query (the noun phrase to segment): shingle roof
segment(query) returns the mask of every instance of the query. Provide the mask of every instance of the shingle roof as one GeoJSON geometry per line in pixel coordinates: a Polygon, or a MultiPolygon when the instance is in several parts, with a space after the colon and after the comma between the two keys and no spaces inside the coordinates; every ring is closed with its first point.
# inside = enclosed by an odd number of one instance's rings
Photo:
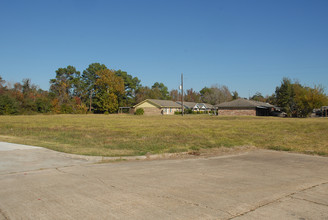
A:
{"type": "Polygon", "coordinates": [[[151,99],[147,99],[139,103],[132,107],[134,107],[134,108],[145,102],[147,102],[147,101],[157,106],[162,108],[165,107],[171,107],[178,108],[182,106],[177,103],[173,101],[169,100],[165,100],[151,99]]]}
{"type": "MultiPolygon", "coordinates": [[[[186,108],[190,109],[197,108],[197,106],[200,107],[204,106],[208,109],[212,109],[213,107],[213,106],[207,103],[202,103],[190,102],[186,102],[184,101],[183,103],[186,108]]],[[[181,105],[181,101],[177,101],[178,104],[181,105]]]]}
{"type": "Polygon", "coordinates": [[[151,99],[147,99],[151,102],[158,105],[158,106],[163,107],[180,107],[182,106],[177,103],[171,100],[165,100],[151,99]]]}
{"type": "Polygon", "coordinates": [[[225,102],[220,104],[215,107],[220,108],[248,108],[265,107],[276,107],[268,103],[253,101],[254,100],[238,99],[229,102],[225,102]]]}
{"type": "Polygon", "coordinates": [[[214,108],[214,106],[210,104],[206,103],[202,103],[205,104],[207,108],[212,109],[214,108]]]}
{"type": "MultiPolygon", "coordinates": [[[[181,108],[181,102],[177,101],[167,100],[151,99],[147,99],[139,103],[132,107],[134,107],[134,108],[138,106],[147,101],[157,106],[162,108],[165,107],[181,108]]],[[[205,105],[207,109],[212,109],[213,107],[212,105],[205,103],[186,102],[183,103],[185,108],[192,109],[197,105],[200,107],[203,105],[205,105]]]]}
{"type": "MultiPolygon", "coordinates": [[[[184,106],[185,107],[189,109],[190,109],[194,108],[197,103],[193,102],[184,102],[186,101],[183,102],[184,106]]],[[[181,101],[180,101],[175,102],[181,106],[181,101]]]]}

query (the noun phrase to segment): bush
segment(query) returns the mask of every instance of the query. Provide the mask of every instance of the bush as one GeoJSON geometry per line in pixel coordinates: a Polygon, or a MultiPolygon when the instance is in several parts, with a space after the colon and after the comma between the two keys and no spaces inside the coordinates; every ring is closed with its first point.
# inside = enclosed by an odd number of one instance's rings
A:
{"type": "Polygon", "coordinates": [[[0,115],[4,115],[17,114],[19,109],[19,105],[17,101],[13,98],[7,95],[1,95],[0,98],[0,115]]]}
{"type": "Polygon", "coordinates": [[[142,108],[138,108],[135,113],[135,115],[143,115],[144,113],[144,109],[142,108]]]}
{"type": "Polygon", "coordinates": [[[60,112],[64,114],[69,114],[73,113],[73,109],[71,105],[69,104],[62,104],[60,107],[60,112]]]}
{"type": "Polygon", "coordinates": [[[185,111],[185,114],[192,114],[193,113],[192,109],[185,109],[184,113],[185,111]]]}

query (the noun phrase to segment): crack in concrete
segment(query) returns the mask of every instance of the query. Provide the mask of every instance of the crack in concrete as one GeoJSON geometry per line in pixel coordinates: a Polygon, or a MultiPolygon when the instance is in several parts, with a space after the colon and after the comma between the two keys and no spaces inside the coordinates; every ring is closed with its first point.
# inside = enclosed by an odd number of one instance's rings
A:
{"type": "Polygon", "coordinates": [[[234,215],[229,212],[230,211],[223,210],[216,208],[211,207],[207,205],[202,204],[193,202],[186,200],[177,198],[173,196],[161,195],[156,195],[156,197],[161,198],[172,200],[174,200],[180,203],[186,204],[188,205],[195,206],[203,208],[212,210],[217,211],[223,212],[231,216],[233,216],[234,215]]]}
{"type": "MultiPolygon", "coordinates": [[[[268,202],[264,204],[256,206],[257,207],[252,208],[249,210],[235,215],[230,218],[226,219],[229,220],[231,220],[238,217],[243,216],[258,209],[271,204],[278,202],[283,199],[286,198],[294,198],[293,195],[295,195],[295,194],[309,190],[322,185],[328,184],[328,182],[323,182],[318,184],[317,184],[297,191],[281,197],[274,200],[268,202]]],[[[321,203],[320,205],[322,205],[321,203]]]]}
{"type": "MultiPolygon", "coordinates": [[[[233,216],[233,214],[228,211],[223,210],[216,208],[211,207],[203,204],[197,203],[192,202],[187,200],[177,198],[173,196],[164,195],[150,194],[150,195],[148,194],[148,196],[153,196],[155,197],[167,199],[172,200],[178,201],[177,202],[189,205],[200,207],[211,210],[223,212],[231,216],[233,216]]],[[[114,188],[122,192],[131,193],[142,197],[147,196],[147,195],[146,195],[136,192],[127,191],[119,187],[113,186],[115,185],[108,184],[102,179],[98,177],[95,177],[95,179],[96,179],[104,185],[105,185],[107,189],[112,189],[114,188]]],[[[90,178],[88,177],[84,176],[87,178],[90,178]]]]}
{"type": "MultiPolygon", "coordinates": [[[[80,177],[81,176],[86,178],[90,178],[88,177],[83,174],[78,174],[72,173],[62,170],[58,168],[56,168],[54,169],[61,173],[67,174],[80,177]]],[[[65,167],[60,167],[63,168],[67,168],[65,167]]]]}
{"type": "MultiPolygon", "coordinates": [[[[297,191],[273,200],[257,206],[248,210],[238,214],[234,214],[228,211],[215,208],[203,204],[197,203],[182,199],[174,197],[175,196],[159,195],[151,195],[153,196],[166,199],[178,201],[180,203],[212,210],[215,211],[219,211],[227,214],[232,217],[227,218],[227,220],[231,220],[238,217],[243,216],[258,209],[280,201],[281,200],[285,198],[289,198],[302,200],[316,204],[321,205],[328,206],[328,205],[300,198],[294,197],[295,194],[306,191],[325,184],[328,184],[328,182],[324,182],[317,184],[297,191]]],[[[80,166],[81,165],[71,165],[73,166],[68,166],[44,169],[40,170],[35,170],[20,172],[4,174],[3,175],[15,174],[22,173],[38,171],[55,169],[56,170],[61,173],[67,174],[75,176],[84,177],[90,179],[91,177],[86,176],[83,174],[77,174],[68,172],[60,169],[61,168],[65,168],[69,167],[80,166]]],[[[94,179],[96,179],[104,185],[105,185],[107,189],[111,189],[115,188],[116,190],[125,191],[121,188],[117,188],[116,186],[108,184],[105,181],[98,177],[94,177],[94,179]]],[[[5,220],[9,220],[9,218],[0,208],[0,216],[3,216],[5,220]]],[[[145,195],[135,192],[131,192],[134,194],[142,196],[146,196],[145,195]]]]}
{"type": "MultiPolygon", "coordinates": [[[[105,185],[107,189],[116,188],[118,188],[116,186],[109,184],[105,183],[105,181],[100,178],[96,177],[96,179],[104,185],[105,185]]],[[[121,190],[120,188],[119,190],[121,190]]]]}
{"type": "MultiPolygon", "coordinates": [[[[231,216],[231,217],[227,218],[227,220],[229,220],[245,215],[258,209],[265,206],[278,202],[283,199],[288,197],[290,198],[299,199],[292,196],[294,195],[301,192],[312,189],[321,185],[328,184],[328,182],[323,182],[318,184],[317,184],[297,191],[281,197],[263,204],[255,207],[247,211],[237,214],[232,214],[231,212],[224,210],[216,208],[211,207],[207,205],[202,204],[193,202],[186,200],[177,198],[173,196],[161,195],[151,195],[153,196],[166,199],[173,200],[177,201],[177,202],[193,206],[201,207],[207,209],[223,212],[231,216]]],[[[96,179],[104,185],[108,189],[112,189],[114,188],[123,192],[125,191],[121,188],[117,188],[116,186],[108,184],[105,181],[98,177],[93,177],[96,179]]],[[[58,168],[56,168],[57,171],[63,173],[72,175],[77,176],[81,176],[87,178],[91,178],[89,177],[88,177],[83,174],[77,174],[71,173],[61,170],[58,168]]],[[[145,196],[146,195],[142,194],[135,192],[130,192],[126,191],[126,192],[141,196],[145,196]]],[[[314,202],[315,201],[309,201],[307,202],[312,202],[316,204],[328,206],[328,205],[314,202]]],[[[308,200],[302,199],[306,201],[308,200]]]]}
{"type": "Polygon", "coordinates": [[[290,198],[300,200],[306,201],[312,203],[319,205],[325,206],[328,207],[328,205],[323,203],[317,202],[310,200],[302,198],[298,198],[298,197],[291,196],[290,198]]]}
{"type": "Polygon", "coordinates": [[[14,172],[4,173],[0,174],[0,176],[3,176],[12,175],[26,173],[34,172],[38,172],[50,170],[55,170],[61,168],[68,168],[70,167],[83,166],[79,164],[77,165],[69,165],[60,167],[56,167],[42,168],[30,170],[22,171],[18,171],[14,172]]]}
{"type": "MultiPolygon", "coordinates": [[[[184,204],[200,207],[216,211],[220,211],[225,213],[231,216],[233,216],[233,214],[232,214],[227,211],[219,209],[216,209],[212,207],[205,205],[181,199],[174,197],[175,196],[161,195],[154,194],[152,195],[148,195],[150,196],[172,200],[174,200],[184,204]]],[[[100,178],[96,178],[98,177],[94,178],[97,179],[99,181],[109,189],[115,188],[117,190],[128,193],[132,193],[136,195],[143,196],[141,197],[148,196],[140,193],[125,191],[124,189],[116,187],[116,186],[109,184],[108,184],[103,180],[100,178]]]]}
{"type": "Polygon", "coordinates": [[[78,174],[72,173],[65,171],[62,170],[58,168],[56,168],[57,171],[61,173],[67,174],[75,176],[82,177],[90,179],[95,179],[102,183],[102,184],[106,186],[107,189],[116,188],[117,188],[116,186],[105,183],[105,181],[98,177],[89,177],[84,174],[78,174]]]}

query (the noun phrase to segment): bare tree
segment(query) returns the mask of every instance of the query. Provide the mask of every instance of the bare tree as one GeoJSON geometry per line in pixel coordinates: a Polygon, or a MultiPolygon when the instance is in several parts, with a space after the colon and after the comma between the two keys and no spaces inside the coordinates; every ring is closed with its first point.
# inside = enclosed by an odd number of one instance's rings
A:
{"type": "Polygon", "coordinates": [[[206,87],[204,88],[200,91],[201,95],[201,98],[203,102],[212,104],[213,105],[219,104],[223,102],[230,101],[232,100],[232,96],[230,91],[227,86],[223,85],[223,86],[214,85],[209,88],[206,87]]]}

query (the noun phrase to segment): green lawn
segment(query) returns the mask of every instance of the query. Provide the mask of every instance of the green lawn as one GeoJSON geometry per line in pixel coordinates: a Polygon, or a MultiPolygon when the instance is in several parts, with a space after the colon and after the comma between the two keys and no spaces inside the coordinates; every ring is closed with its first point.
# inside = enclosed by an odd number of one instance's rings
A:
{"type": "Polygon", "coordinates": [[[301,152],[311,154],[328,155],[328,118],[308,118],[304,119],[263,117],[231,117],[200,115],[174,116],[145,116],[123,115],[35,115],[31,116],[0,116],[0,141],[40,146],[59,151],[76,154],[111,156],[136,155],[143,155],[148,152],[152,153],[179,152],[208,148],[243,146],[255,146],[261,148],[301,152]]]}

